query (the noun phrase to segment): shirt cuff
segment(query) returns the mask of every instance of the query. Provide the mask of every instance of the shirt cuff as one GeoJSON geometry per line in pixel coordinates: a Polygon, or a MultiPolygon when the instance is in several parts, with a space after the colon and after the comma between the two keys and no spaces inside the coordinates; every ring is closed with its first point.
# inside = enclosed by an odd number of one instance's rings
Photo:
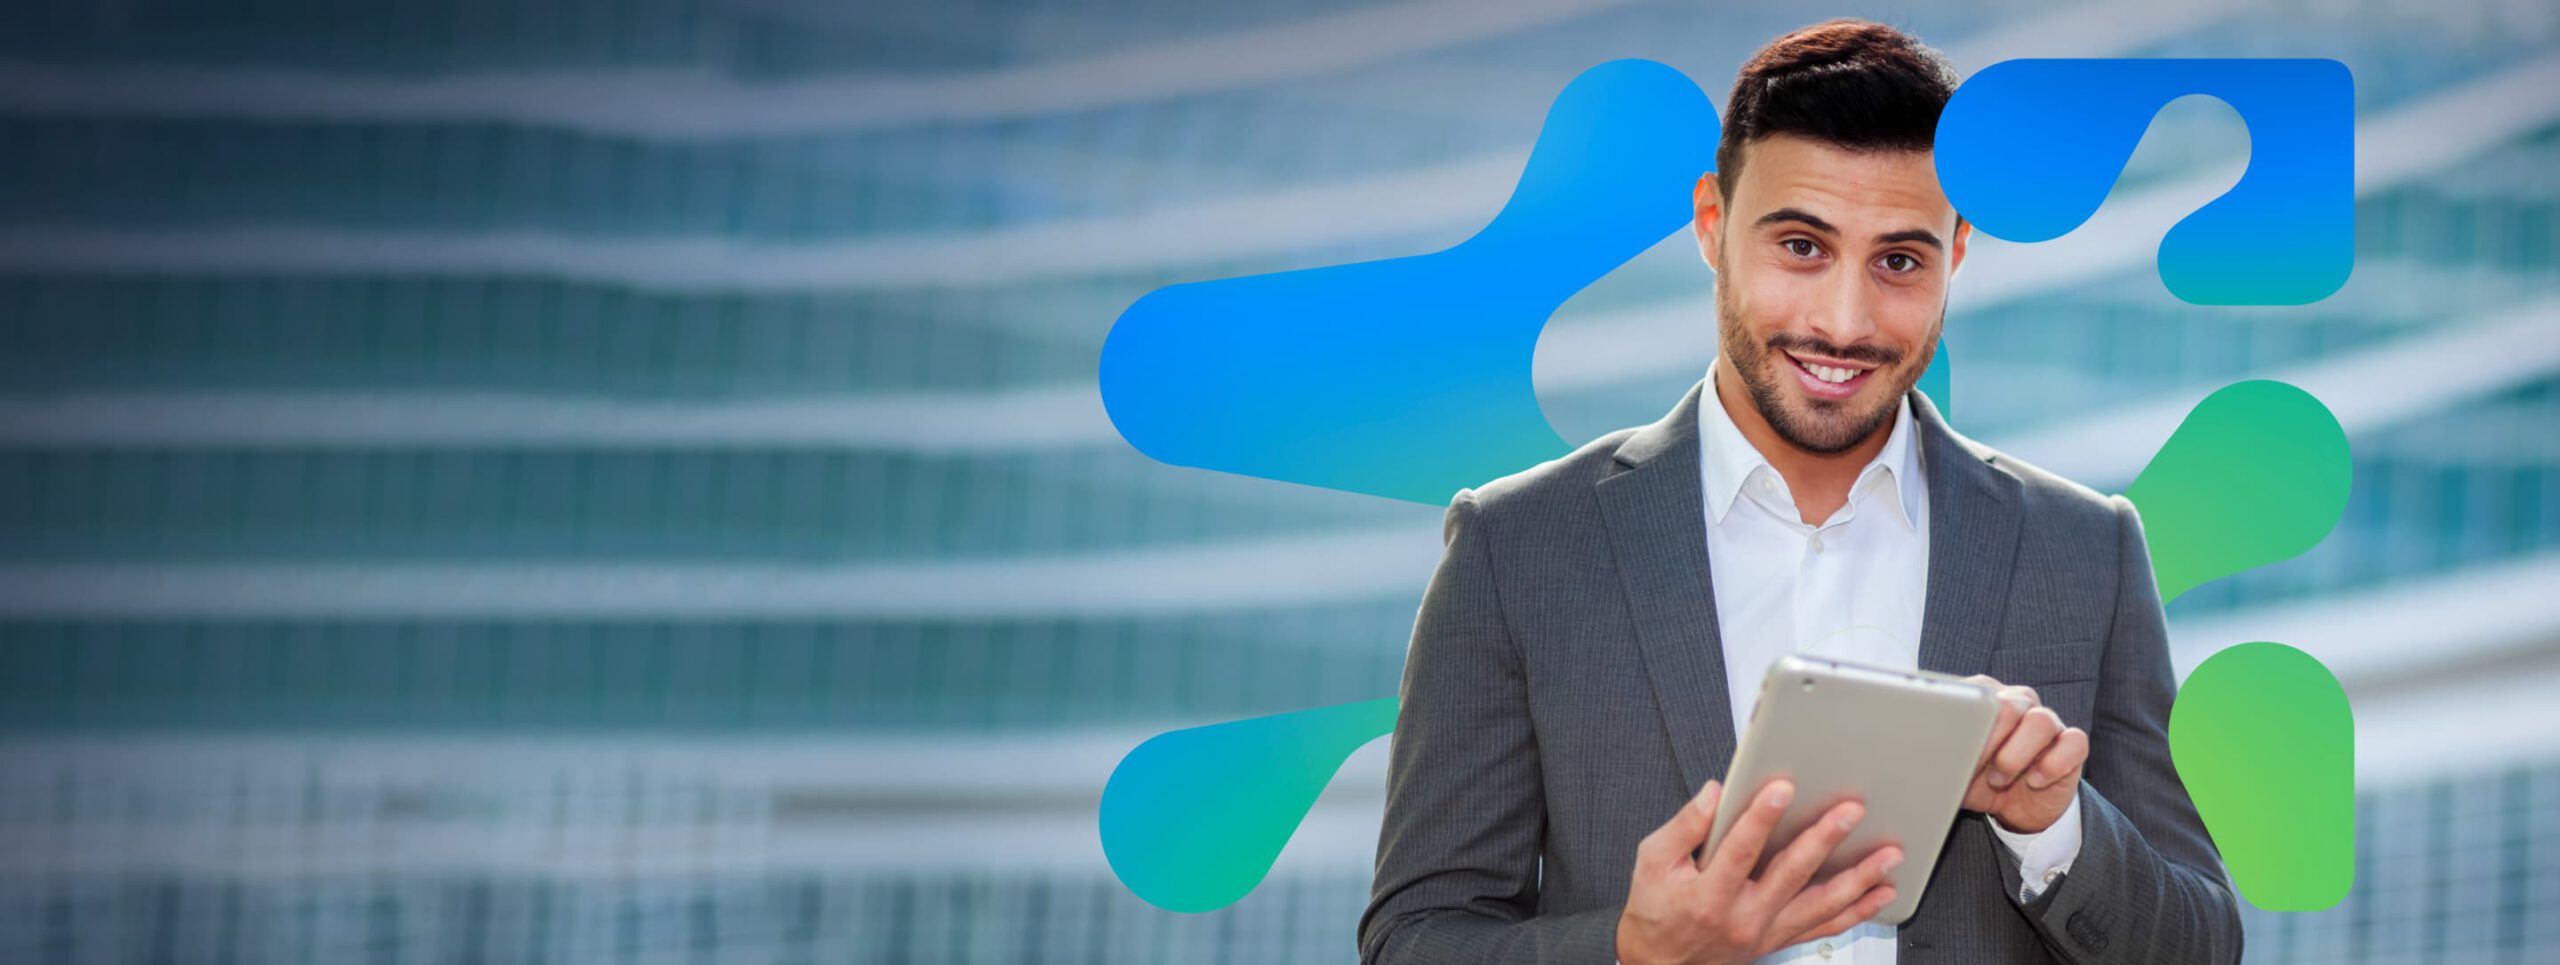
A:
{"type": "Polygon", "coordinates": [[[2006,829],[1996,817],[1989,822],[1993,831],[2019,862],[2021,878],[2020,901],[2031,901],[2066,873],[2079,853],[2082,840],[2079,797],[2076,793],[2054,824],[2041,832],[2023,833],[2006,829]]]}

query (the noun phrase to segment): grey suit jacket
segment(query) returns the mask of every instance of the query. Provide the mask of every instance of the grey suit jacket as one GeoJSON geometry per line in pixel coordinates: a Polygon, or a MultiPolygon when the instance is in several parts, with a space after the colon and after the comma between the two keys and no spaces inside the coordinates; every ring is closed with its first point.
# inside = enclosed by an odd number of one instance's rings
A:
{"type": "MultiPolygon", "coordinates": [[[[1364,963],[1609,963],[1639,841],[1726,767],[1735,745],[1711,583],[1712,568],[1756,565],[1751,559],[1708,559],[1699,470],[1701,380],[1663,420],[1603,437],[1561,458],[1457,494],[1444,519],[1445,552],[1419,610],[1403,677],[1371,901],[1357,928],[1364,963]]],[[[2171,763],[2165,728],[2175,689],[2162,610],[2139,520],[2131,505],[2030,466],[1954,433],[1922,394],[1913,393],[1932,518],[1920,667],[2032,685],[2045,703],[2092,738],[2081,789],[2082,849],[2069,872],[2030,903],[2020,903],[2017,863],[1979,812],[1959,812],[1917,912],[1898,932],[1901,965],[1996,962],[2236,963],[2243,936],[2222,863],[2171,763]]]]}

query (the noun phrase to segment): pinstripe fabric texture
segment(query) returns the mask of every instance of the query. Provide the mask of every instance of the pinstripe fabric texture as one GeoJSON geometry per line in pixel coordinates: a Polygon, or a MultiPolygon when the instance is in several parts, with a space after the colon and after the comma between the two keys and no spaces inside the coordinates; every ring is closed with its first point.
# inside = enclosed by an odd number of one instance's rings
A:
{"type": "MultiPolygon", "coordinates": [[[[1556,460],[1457,494],[1444,520],[1445,552],[1419,610],[1403,675],[1371,901],[1357,928],[1364,963],[1609,963],[1639,841],[1726,767],[1735,745],[1711,586],[1712,568],[1755,564],[1707,558],[1698,471],[1700,383],[1657,423],[1610,434],[1556,460]]],[[[1920,667],[2027,684],[2092,741],[2082,786],[2083,848],[2071,871],[2032,903],[2019,903],[2016,863],[1977,812],[1954,820],[1919,912],[1899,930],[1902,965],[1997,962],[2236,963],[2242,942],[2237,906],[2220,860],[2171,764],[2165,731],[2175,687],[2162,610],[2134,508],[1956,435],[1924,395],[1913,393],[1933,524],[1920,667]]]]}

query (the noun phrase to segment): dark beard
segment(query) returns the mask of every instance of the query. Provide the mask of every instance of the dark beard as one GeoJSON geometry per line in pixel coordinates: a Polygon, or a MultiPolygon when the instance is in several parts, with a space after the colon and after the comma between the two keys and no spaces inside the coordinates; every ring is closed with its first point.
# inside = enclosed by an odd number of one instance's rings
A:
{"type": "Polygon", "coordinates": [[[1781,387],[1768,373],[1770,358],[1786,348],[1848,360],[1874,363],[1880,370],[1892,367],[1902,357],[1900,352],[1868,346],[1839,347],[1814,338],[1783,333],[1758,346],[1749,341],[1728,307],[1723,287],[1719,284],[1717,298],[1723,355],[1732,361],[1758,411],[1779,436],[1793,446],[1821,455],[1834,455],[1855,447],[1893,419],[1897,407],[1935,356],[1936,338],[1925,339],[1918,359],[1903,369],[1896,390],[1883,396],[1871,410],[1846,419],[1818,417],[1839,412],[1844,404],[1829,400],[1809,400],[1815,413],[1803,419],[1785,405],[1781,387]]]}

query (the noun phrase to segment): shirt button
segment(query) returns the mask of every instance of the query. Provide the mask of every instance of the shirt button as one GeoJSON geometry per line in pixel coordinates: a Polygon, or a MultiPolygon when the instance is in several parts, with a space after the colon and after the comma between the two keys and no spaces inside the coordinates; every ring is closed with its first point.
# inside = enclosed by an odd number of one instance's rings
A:
{"type": "Polygon", "coordinates": [[[1833,956],[1834,949],[1832,943],[1826,940],[1819,943],[1816,950],[1820,956],[1827,959],[1833,956]]]}
{"type": "Polygon", "coordinates": [[[2042,879],[2044,884],[2049,887],[2055,883],[2062,874],[2061,869],[2049,869],[2043,874],[2042,879]]]}
{"type": "Polygon", "coordinates": [[[1812,552],[1817,553],[1821,552],[1823,548],[1823,543],[1820,536],[1817,534],[1811,537],[1809,543],[1809,548],[1812,552]]]}
{"type": "Polygon", "coordinates": [[[1767,478],[1763,477],[1760,481],[1761,489],[1765,492],[1775,492],[1775,487],[1774,482],[1767,478]]]}

